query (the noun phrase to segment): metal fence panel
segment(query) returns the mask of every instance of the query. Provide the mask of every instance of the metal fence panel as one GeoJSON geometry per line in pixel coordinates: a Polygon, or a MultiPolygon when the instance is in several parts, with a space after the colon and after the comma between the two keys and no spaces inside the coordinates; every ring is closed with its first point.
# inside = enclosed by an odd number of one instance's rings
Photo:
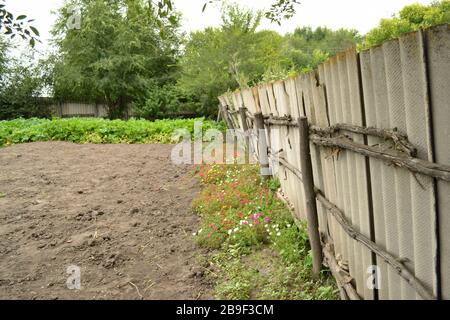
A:
{"type": "MultiPolygon", "coordinates": [[[[427,46],[428,66],[430,82],[430,94],[432,105],[433,132],[435,152],[435,162],[443,164],[450,164],[450,92],[449,88],[450,62],[450,32],[448,25],[438,26],[427,31],[427,46]]],[[[442,181],[438,181],[437,190],[439,217],[440,251],[440,268],[442,299],[450,299],[450,213],[450,183],[442,181]]]]}
{"type": "MultiPolygon", "coordinates": [[[[383,110],[388,103],[386,86],[383,82],[384,76],[384,66],[383,55],[380,48],[375,48],[360,54],[361,68],[366,122],[367,126],[378,127],[382,126],[387,120],[387,110],[383,110]]],[[[385,225],[386,218],[384,213],[385,207],[385,198],[390,195],[383,191],[385,183],[383,177],[386,177],[385,166],[381,161],[374,159],[370,159],[371,186],[373,203],[373,216],[375,236],[375,240],[382,248],[386,249],[387,245],[385,225]]],[[[379,283],[379,298],[384,300],[389,298],[388,265],[384,262],[377,258],[377,263],[380,272],[379,283]]],[[[368,137],[368,141],[369,145],[376,145],[381,143],[380,139],[372,137],[368,137]]]]}
{"type": "MultiPolygon", "coordinates": [[[[328,106],[329,110],[334,110],[330,114],[330,124],[333,125],[340,123],[344,123],[344,112],[348,112],[344,108],[341,87],[341,76],[339,66],[338,57],[332,57],[326,65],[326,68],[329,68],[331,75],[330,83],[325,83],[328,89],[327,94],[328,106]]],[[[336,177],[338,194],[336,205],[344,212],[347,219],[352,222],[351,216],[352,210],[351,205],[351,187],[349,182],[348,169],[348,161],[349,153],[345,152],[340,152],[336,150],[335,156],[336,177]]],[[[345,266],[348,264],[348,268],[351,275],[356,274],[355,265],[355,253],[353,240],[342,230],[337,230],[340,235],[340,240],[341,252],[336,252],[338,260],[345,266]]]]}
{"type": "MultiPolygon", "coordinates": [[[[422,31],[420,31],[400,38],[400,51],[402,63],[406,111],[407,134],[410,142],[417,147],[419,159],[433,161],[431,137],[431,123],[425,55],[422,31]]],[[[415,179],[411,181],[411,194],[414,238],[414,266],[415,274],[431,292],[437,293],[437,283],[436,264],[437,260],[436,217],[434,179],[416,174],[415,179]]]]}
{"type": "MultiPolygon", "coordinates": [[[[385,212],[386,217],[392,216],[393,219],[386,218],[386,232],[388,240],[387,245],[387,249],[393,254],[405,259],[404,265],[411,270],[414,270],[411,262],[414,261],[414,249],[412,239],[413,229],[412,225],[410,192],[411,174],[405,170],[394,168],[390,168],[391,180],[389,183],[393,183],[395,197],[395,208],[390,208],[393,211],[385,212]],[[409,264],[406,260],[410,260],[409,264]]],[[[385,126],[389,128],[397,128],[400,133],[407,134],[407,129],[404,96],[404,90],[402,78],[402,69],[400,53],[400,48],[398,40],[394,40],[384,44],[382,48],[384,54],[385,68],[385,79],[387,90],[389,122],[385,126]]],[[[390,268],[388,271],[388,279],[391,284],[390,299],[414,299],[415,295],[414,290],[390,268]]]]}

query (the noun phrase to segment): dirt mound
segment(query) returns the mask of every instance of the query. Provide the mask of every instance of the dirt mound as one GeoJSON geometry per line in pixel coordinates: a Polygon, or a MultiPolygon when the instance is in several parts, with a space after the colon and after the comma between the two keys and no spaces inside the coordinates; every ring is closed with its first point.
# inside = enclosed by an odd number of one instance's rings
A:
{"type": "Polygon", "coordinates": [[[192,167],[173,165],[170,160],[171,145],[77,145],[68,143],[52,142],[26,144],[0,149],[0,299],[210,299],[211,286],[204,277],[198,258],[205,254],[194,245],[192,234],[198,227],[198,218],[190,211],[190,204],[198,189],[198,185],[192,175],[192,167]],[[68,290],[66,283],[68,277],[67,270],[68,266],[78,266],[81,272],[81,290],[68,290]]]}

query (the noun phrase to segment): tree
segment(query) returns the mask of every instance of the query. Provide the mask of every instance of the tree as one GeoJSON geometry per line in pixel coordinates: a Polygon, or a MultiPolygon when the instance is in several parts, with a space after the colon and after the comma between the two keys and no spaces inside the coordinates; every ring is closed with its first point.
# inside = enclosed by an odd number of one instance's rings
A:
{"type": "Polygon", "coordinates": [[[269,31],[256,32],[261,20],[262,12],[257,13],[231,5],[223,8],[222,19],[222,26],[218,28],[207,28],[203,31],[193,32],[185,44],[184,54],[180,61],[180,77],[178,82],[183,91],[197,97],[199,106],[198,111],[203,114],[213,116],[217,107],[217,96],[228,90],[233,90],[241,86],[253,85],[261,81],[264,73],[271,65],[280,63],[283,59],[281,51],[283,44],[283,38],[275,32],[269,31]]]}
{"type": "Polygon", "coordinates": [[[339,52],[354,46],[361,42],[362,38],[356,30],[339,29],[335,31],[324,27],[319,27],[314,30],[310,27],[297,28],[292,34],[285,35],[286,42],[285,51],[286,55],[292,63],[292,67],[296,70],[301,70],[305,71],[313,69],[318,65],[326,60],[329,56],[333,56],[339,52]]]}
{"type": "Polygon", "coordinates": [[[123,117],[128,104],[144,96],[148,88],[156,84],[163,85],[171,79],[178,52],[178,22],[162,23],[151,2],[146,0],[73,0],[59,11],[59,18],[53,32],[58,51],[54,58],[55,62],[54,75],[54,94],[56,98],[65,99],[78,99],[94,101],[105,100],[110,118],[119,118],[123,117]],[[66,30],[66,22],[68,18],[68,8],[78,5],[82,13],[81,25],[79,30],[66,30]]]}
{"type": "Polygon", "coordinates": [[[422,28],[427,28],[439,24],[450,23],[450,0],[440,0],[432,3],[431,5],[427,6],[419,4],[415,4],[404,7],[399,14],[390,19],[382,19],[378,27],[369,31],[362,46],[362,49],[367,49],[371,47],[376,46],[384,42],[384,41],[397,38],[403,34],[416,31],[422,28]]]}
{"type": "Polygon", "coordinates": [[[28,40],[31,46],[35,47],[34,46],[39,36],[39,31],[34,27],[29,24],[35,20],[27,19],[27,15],[20,15],[16,17],[11,12],[6,9],[6,4],[5,0],[0,0],[0,33],[7,35],[12,39],[19,35],[23,40],[28,40]]]}
{"type": "MultiPolygon", "coordinates": [[[[265,17],[273,22],[280,24],[283,19],[287,19],[291,18],[296,14],[295,6],[301,3],[297,0],[272,0],[274,1],[268,10],[264,13],[265,17]]],[[[158,15],[162,18],[166,18],[169,20],[173,19],[173,0],[159,0],[154,4],[158,9],[158,15]]],[[[208,5],[213,2],[227,4],[226,0],[208,0],[204,2],[203,11],[205,11],[208,5]]]]}
{"type": "Polygon", "coordinates": [[[31,61],[31,57],[21,57],[21,59],[10,59],[4,70],[3,76],[0,83],[0,120],[13,119],[21,117],[27,118],[34,117],[50,117],[51,114],[48,102],[41,98],[47,84],[46,80],[47,78],[39,64],[33,65],[31,61]]]}
{"type": "Polygon", "coordinates": [[[2,85],[2,80],[4,76],[6,66],[7,58],[6,53],[7,55],[7,45],[5,41],[1,35],[0,36],[0,89],[2,85]]]}

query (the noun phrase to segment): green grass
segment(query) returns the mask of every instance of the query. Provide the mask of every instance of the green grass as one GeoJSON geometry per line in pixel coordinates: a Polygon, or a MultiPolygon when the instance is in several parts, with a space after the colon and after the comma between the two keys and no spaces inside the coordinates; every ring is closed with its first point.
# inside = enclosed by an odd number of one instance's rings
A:
{"type": "Polygon", "coordinates": [[[136,144],[151,143],[171,143],[172,133],[177,129],[185,128],[192,134],[194,131],[194,123],[201,120],[203,124],[203,131],[214,128],[215,129],[224,130],[223,124],[201,119],[194,119],[162,120],[152,122],[144,120],[131,120],[127,121],[117,120],[112,121],[101,119],[72,118],[70,119],[18,119],[10,121],[0,121],[0,147],[14,144],[41,141],[65,141],[77,143],[91,143],[100,144],[105,143],[112,144],[119,143],[136,144]]]}
{"type": "Polygon", "coordinates": [[[199,245],[216,250],[208,257],[209,273],[215,283],[215,294],[217,299],[235,299],[239,300],[254,299],[294,300],[309,299],[337,299],[337,289],[334,281],[326,270],[317,278],[312,277],[312,263],[309,243],[305,224],[300,223],[296,224],[287,208],[275,195],[274,191],[280,186],[276,180],[261,182],[256,165],[234,165],[224,166],[214,165],[200,167],[197,173],[205,187],[193,203],[193,208],[201,217],[201,227],[194,235],[199,245]]]}

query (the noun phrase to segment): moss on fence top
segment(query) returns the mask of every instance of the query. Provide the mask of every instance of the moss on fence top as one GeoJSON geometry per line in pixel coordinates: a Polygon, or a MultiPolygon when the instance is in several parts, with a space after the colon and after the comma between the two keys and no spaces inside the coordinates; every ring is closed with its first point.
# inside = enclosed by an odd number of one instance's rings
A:
{"type": "Polygon", "coordinates": [[[87,119],[71,118],[73,119],[20,119],[9,121],[0,121],[0,146],[22,143],[42,141],[65,141],[77,143],[93,143],[97,144],[108,143],[126,143],[130,144],[135,143],[170,143],[171,141],[173,132],[177,129],[187,129],[193,137],[195,121],[201,121],[203,131],[214,128],[220,130],[224,128],[222,124],[201,118],[197,119],[161,120],[153,122],[142,120],[133,120],[125,121],[121,120],[87,119]]]}

